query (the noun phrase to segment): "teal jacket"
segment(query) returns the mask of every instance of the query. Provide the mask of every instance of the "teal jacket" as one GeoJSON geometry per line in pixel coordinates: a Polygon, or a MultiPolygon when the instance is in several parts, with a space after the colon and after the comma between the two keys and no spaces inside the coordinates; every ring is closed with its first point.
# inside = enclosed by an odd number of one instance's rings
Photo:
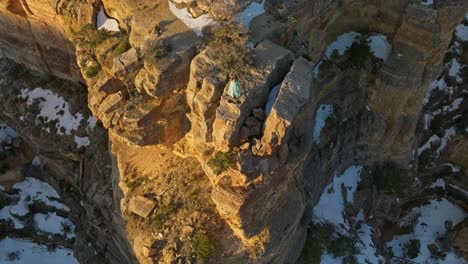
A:
{"type": "Polygon", "coordinates": [[[239,98],[241,96],[240,87],[240,82],[237,80],[232,80],[230,83],[228,91],[228,95],[235,99],[239,98]]]}

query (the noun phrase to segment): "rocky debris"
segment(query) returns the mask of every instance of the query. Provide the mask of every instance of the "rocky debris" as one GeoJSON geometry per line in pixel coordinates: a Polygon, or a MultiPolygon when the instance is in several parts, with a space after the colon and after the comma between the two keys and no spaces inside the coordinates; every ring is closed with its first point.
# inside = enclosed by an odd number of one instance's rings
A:
{"type": "Polygon", "coordinates": [[[277,99],[273,105],[272,109],[265,122],[264,135],[262,139],[262,145],[266,155],[270,155],[280,147],[287,146],[287,143],[291,129],[290,127],[296,117],[302,109],[303,105],[309,100],[310,92],[312,85],[312,76],[313,64],[303,58],[299,58],[294,63],[290,71],[286,76],[281,86],[277,99]]]}
{"type": "Polygon", "coordinates": [[[268,96],[269,90],[275,85],[282,81],[282,80],[289,70],[290,65],[294,57],[291,52],[269,41],[262,41],[254,50],[254,67],[249,75],[245,76],[245,81],[241,82],[241,95],[239,102],[233,103],[227,93],[227,89],[225,89],[216,112],[216,118],[213,127],[213,137],[216,147],[220,149],[227,149],[231,147],[239,145],[240,135],[240,130],[247,117],[252,113],[253,109],[264,106],[268,96]]]}
{"type": "Polygon", "coordinates": [[[156,206],[156,202],[150,199],[146,198],[142,196],[136,196],[131,198],[129,202],[128,209],[129,211],[138,215],[144,218],[148,217],[154,209],[156,206]]]}

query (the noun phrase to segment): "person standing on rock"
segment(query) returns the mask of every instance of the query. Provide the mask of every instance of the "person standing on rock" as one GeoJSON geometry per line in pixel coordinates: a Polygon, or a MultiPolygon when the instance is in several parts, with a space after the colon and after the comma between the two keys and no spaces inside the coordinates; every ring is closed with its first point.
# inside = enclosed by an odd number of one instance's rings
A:
{"type": "Polygon", "coordinates": [[[232,98],[234,99],[238,99],[241,95],[240,88],[240,83],[236,75],[232,73],[231,77],[231,81],[229,85],[228,91],[228,95],[232,98]]]}

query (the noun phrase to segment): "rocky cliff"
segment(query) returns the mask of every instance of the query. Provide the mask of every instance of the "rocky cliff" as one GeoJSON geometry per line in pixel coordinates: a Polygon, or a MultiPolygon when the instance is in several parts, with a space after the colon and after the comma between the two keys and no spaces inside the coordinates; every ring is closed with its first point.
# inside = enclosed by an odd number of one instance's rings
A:
{"type": "MultiPolygon", "coordinates": [[[[87,107],[109,132],[109,138],[99,134],[100,147],[88,146],[78,159],[85,168],[77,180],[67,179],[78,186],[81,192],[76,196],[89,202],[83,222],[89,239],[98,241],[108,262],[135,263],[134,253],[140,263],[180,263],[202,261],[237,263],[308,263],[310,240],[318,237],[316,226],[321,226],[319,209],[325,196],[338,192],[333,187],[340,175],[360,175],[360,188],[337,186],[346,198],[342,224],[336,223],[332,236],[347,237],[366,226],[374,232],[369,238],[381,260],[389,262],[410,256],[387,252],[387,246],[404,231],[395,228],[408,212],[435,197],[442,198],[466,210],[466,161],[463,154],[466,144],[466,30],[468,3],[462,0],[442,1],[267,1],[119,1],[42,1],[3,1],[0,5],[0,47],[6,56],[47,74],[87,84],[87,105],[77,99],[77,106],[87,107]],[[250,28],[246,43],[251,62],[246,65],[240,80],[241,97],[233,98],[228,88],[235,75],[224,70],[225,65],[219,62],[220,52],[210,40],[216,29],[215,20],[235,20],[250,28]],[[433,196],[421,191],[437,177],[449,181],[443,192],[433,196]],[[104,16],[118,24],[118,29],[103,30],[96,18],[105,9],[104,16]],[[87,160],[85,153],[95,153],[99,158],[87,160]],[[443,173],[447,163],[454,168],[451,173],[443,173]],[[105,145],[108,139],[112,159],[108,157],[105,145]],[[114,223],[101,230],[101,221],[114,223]],[[211,239],[217,244],[216,253],[210,243],[211,239]],[[434,89],[449,93],[434,95],[434,89]],[[121,216],[127,221],[125,230],[121,216]],[[98,169],[108,165],[113,169],[98,169]],[[206,242],[202,251],[200,241],[206,242]]],[[[466,255],[465,226],[459,225],[447,232],[456,251],[466,255]]],[[[346,252],[334,257],[361,261],[359,254],[346,252]]],[[[15,112],[5,116],[17,130],[21,127],[14,119],[23,113],[15,112]]],[[[324,243],[319,260],[324,260],[332,250],[324,243]]],[[[78,88],[76,83],[63,89],[69,98],[78,88]]],[[[430,250],[433,255],[442,254],[434,243],[430,250]]]]}

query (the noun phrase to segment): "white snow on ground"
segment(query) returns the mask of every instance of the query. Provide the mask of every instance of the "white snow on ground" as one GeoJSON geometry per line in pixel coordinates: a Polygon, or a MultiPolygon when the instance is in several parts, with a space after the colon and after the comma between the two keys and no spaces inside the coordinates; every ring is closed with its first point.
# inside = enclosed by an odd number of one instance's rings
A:
{"type": "Polygon", "coordinates": [[[445,189],[445,181],[443,179],[439,178],[433,183],[432,183],[430,187],[433,188],[440,187],[444,189],[445,189]]]}
{"type": "Polygon", "coordinates": [[[443,112],[451,112],[455,110],[459,109],[460,105],[464,98],[462,97],[458,98],[454,99],[451,104],[449,105],[444,106],[442,109],[443,112]]]}
{"type": "Polygon", "coordinates": [[[337,39],[329,45],[328,45],[326,50],[325,52],[325,56],[326,58],[330,58],[335,50],[337,51],[339,55],[344,55],[345,51],[351,47],[353,43],[357,41],[360,34],[356,32],[349,32],[341,35],[337,37],[337,39]]]}
{"type": "Polygon", "coordinates": [[[264,4],[266,0],[264,0],[260,3],[256,3],[258,2],[254,1],[235,17],[237,22],[242,24],[246,27],[249,28],[250,25],[253,19],[258,16],[264,13],[265,12],[264,8],[264,4]]]}
{"type": "Polygon", "coordinates": [[[42,201],[47,205],[62,210],[69,211],[70,209],[62,203],[57,201],[60,197],[56,190],[49,185],[49,184],[36,179],[35,178],[27,177],[23,182],[17,183],[12,187],[19,190],[18,194],[20,199],[16,204],[10,207],[10,212],[14,215],[22,216],[26,215],[29,211],[29,205],[33,204],[35,200],[36,201],[42,201]]]}
{"type": "Polygon", "coordinates": [[[433,90],[437,89],[441,91],[447,91],[447,85],[443,77],[439,80],[437,80],[431,83],[429,86],[428,92],[427,92],[425,97],[423,103],[426,104],[429,102],[431,94],[432,94],[433,90]]]}
{"type": "Polygon", "coordinates": [[[447,252],[447,256],[439,262],[431,258],[431,254],[427,246],[437,242],[437,238],[445,235],[446,231],[445,225],[447,221],[451,221],[452,227],[461,222],[467,215],[462,209],[445,199],[438,200],[432,200],[429,204],[414,208],[411,211],[402,221],[402,226],[416,217],[417,221],[414,227],[413,233],[395,236],[392,241],[388,242],[387,246],[391,248],[395,256],[400,257],[404,257],[404,247],[412,239],[416,239],[420,240],[420,254],[415,258],[410,260],[416,263],[449,263],[453,264],[462,263],[466,263],[466,261],[460,257],[456,256],[453,252],[447,252]]]}
{"type": "Polygon", "coordinates": [[[5,220],[11,220],[11,221],[13,224],[15,229],[20,229],[24,228],[24,224],[18,219],[11,214],[10,211],[11,206],[4,206],[4,207],[0,209],[0,219],[5,220]]]}
{"type": "Polygon", "coordinates": [[[463,80],[460,75],[460,71],[463,67],[454,57],[449,63],[450,66],[448,74],[449,76],[457,78],[456,79],[457,83],[461,83],[463,80]]]}
{"type": "Polygon", "coordinates": [[[34,166],[40,166],[41,164],[40,158],[37,156],[35,156],[32,161],[31,164],[34,166]]]}
{"type": "Polygon", "coordinates": [[[457,26],[455,32],[456,36],[462,41],[468,41],[468,26],[463,25],[465,24],[461,24],[457,26]]]}
{"type": "Polygon", "coordinates": [[[433,0],[423,0],[421,3],[421,4],[426,5],[432,5],[433,4],[433,0]]]}
{"type": "Polygon", "coordinates": [[[89,116],[87,122],[87,130],[92,131],[90,130],[94,130],[95,126],[96,126],[97,120],[95,117],[91,116],[89,116]]]}
{"type": "Polygon", "coordinates": [[[313,138],[314,142],[318,144],[320,141],[321,130],[325,127],[325,123],[328,118],[332,115],[333,115],[334,110],[333,109],[333,105],[325,104],[321,104],[318,108],[316,112],[315,123],[313,130],[313,138]]]}
{"type": "Polygon", "coordinates": [[[385,61],[387,60],[390,54],[392,47],[390,43],[388,41],[386,35],[377,34],[376,35],[372,35],[368,37],[369,45],[370,49],[374,56],[381,59],[385,61]]]}
{"type": "MultiPolygon", "coordinates": [[[[349,226],[347,221],[344,217],[344,209],[346,204],[352,204],[355,191],[360,180],[360,174],[362,170],[362,166],[352,166],[347,169],[339,176],[335,176],[332,183],[325,188],[318,203],[313,210],[313,219],[314,223],[326,223],[331,224],[343,235],[349,235],[349,226]],[[346,188],[346,197],[343,197],[342,187],[346,188]]],[[[361,224],[360,228],[357,230],[359,241],[356,246],[360,253],[357,255],[358,263],[378,263],[384,260],[383,257],[377,254],[375,245],[372,240],[372,228],[366,224],[361,224]]],[[[321,264],[341,264],[344,258],[335,256],[329,253],[324,253],[321,258],[321,264]]],[[[357,222],[363,220],[364,217],[362,209],[354,220],[357,222]]]]}
{"type": "Polygon", "coordinates": [[[59,216],[55,213],[50,213],[46,214],[40,213],[35,214],[33,218],[34,224],[37,229],[43,232],[55,235],[63,235],[68,239],[75,238],[75,227],[73,223],[69,219],[59,216]]]}
{"type": "Polygon", "coordinates": [[[77,146],[77,148],[85,147],[90,145],[91,142],[90,141],[88,137],[84,137],[74,136],[74,140],[77,146]]]}
{"type": "Polygon", "coordinates": [[[58,247],[52,250],[48,250],[47,246],[41,245],[29,241],[7,237],[0,241],[0,263],[7,264],[36,264],[40,263],[55,264],[80,264],[73,255],[73,251],[62,247],[58,247]]]}
{"type": "Polygon", "coordinates": [[[360,174],[363,166],[351,166],[344,171],[341,175],[334,177],[333,182],[328,185],[324,190],[317,205],[313,209],[313,221],[316,223],[330,223],[341,230],[343,225],[348,230],[348,225],[343,216],[343,210],[346,203],[352,203],[354,193],[360,180],[360,174]],[[347,190],[346,197],[343,197],[342,190],[343,185],[347,190]]]}
{"type": "Polygon", "coordinates": [[[424,116],[424,128],[425,130],[429,129],[430,124],[433,119],[433,116],[429,114],[425,113],[424,116]]]}
{"type": "Polygon", "coordinates": [[[375,245],[372,240],[372,235],[373,231],[371,227],[366,224],[362,224],[358,232],[358,235],[361,243],[358,243],[357,246],[360,252],[357,256],[358,260],[358,263],[384,263],[384,258],[377,254],[375,245]]]}
{"type": "Polygon", "coordinates": [[[56,125],[57,130],[57,134],[61,135],[65,134],[70,135],[72,131],[77,130],[83,117],[82,113],[76,113],[74,116],[70,111],[69,105],[64,98],[56,94],[50,90],[39,88],[35,88],[34,90],[22,89],[21,92],[20,97],[27,100],[27,104],[30,105],[36,100],[39,100],[39,104],[40,110],[39,116],[44,118],[47,123],[54,120],[58,121],[56,125]],[[60,130],[64,128],[64,133],[60,130]]]}
{"type": "Polygon", "coordinates": [[[440,141],[440,145],[435,152],[439,155],[442,150],[444,150],[447,145],[448,141],[451,137],[455,136],[456,132],[454,126],[450,128],[445,130],[444,136],[441,139],[440,137],[436,135],[432,135],[425,144],[418,148],[418,155],[419,155],[427,149],[430,149],[433,142],[434,143],[440,141]]]}
{"type": "Polygon", "coordinates": [[[205,14],[198,17],[197,18],[193,18],[186,8],[178,9],[175,4],[168,0],[169,7],[170,11],[188,27],[192,29],[195,33],[198,36],[202,36],[202,28],[214,22],[212,18],[209,14],[205,14]]]}
{"type": "Polygon", "coordinates": [[[115,19],[108,17],[105,12],[103,6],[101,6],[99,11],[97,15],[96,22],[96,26],[98,30],[103,29],[104,29],[115,32],[120,31],[118,21],[115,19]]]}
{"type": "Polygon", "coordinates": [[[338,257],[331,255],[333,254],[326,253],[321,256],[321,264],[342,264],[343,259],[342,257],[338,257]]]}
{"type": "Polygon", "coordinates": [[[6,125],[7,124],[0,123],[0,145],[5,144],[7,145],[12,144],[13,138],[14,140],[17,136],[16,132],[11,128],[6,125]]]}
{"type": "MultiPolygon", "coordinates": [[[[318,77],[320,65],[321,65],[324,59],[330,59],[332,55],[335,51],[341,56],[351,47],[353,43],[357,42],[362,35],[362,34],[355,32],[349,32],[338,36],[336,40],[328,45],[322,58],[315,66],[313,72],[315,78],[318,77]]],[[[368,43],[371,53],[376,57],[385,60],[389,57],[392,47],[388,41],[385,35],[379,34],[373,34],[368,36],[366,40],[368,43]]]]}
{"type": "Polygon", "coordinates": [[[451,168],[451,172],[459,172],[460,170],[460,169],[453,165],[449,163],[447,163],[443,164],[451,168]]]}
{"type": "Polygon", "coordinates": [[[267,102],[265,106],[265,111],[267,117],[270,113],[272,109],[273,105],[275,102],[281,86],[283,84],[281,83],[272,88],[272,89],[269,94],[269,96],[267,102]]]}
{"type": "Polygon", "coordinates": [[[468,191],[464,190],[457,186],[452,184],[449,184],[449,186],[461,192],[466,196],[468,197],[468,191]]]}

